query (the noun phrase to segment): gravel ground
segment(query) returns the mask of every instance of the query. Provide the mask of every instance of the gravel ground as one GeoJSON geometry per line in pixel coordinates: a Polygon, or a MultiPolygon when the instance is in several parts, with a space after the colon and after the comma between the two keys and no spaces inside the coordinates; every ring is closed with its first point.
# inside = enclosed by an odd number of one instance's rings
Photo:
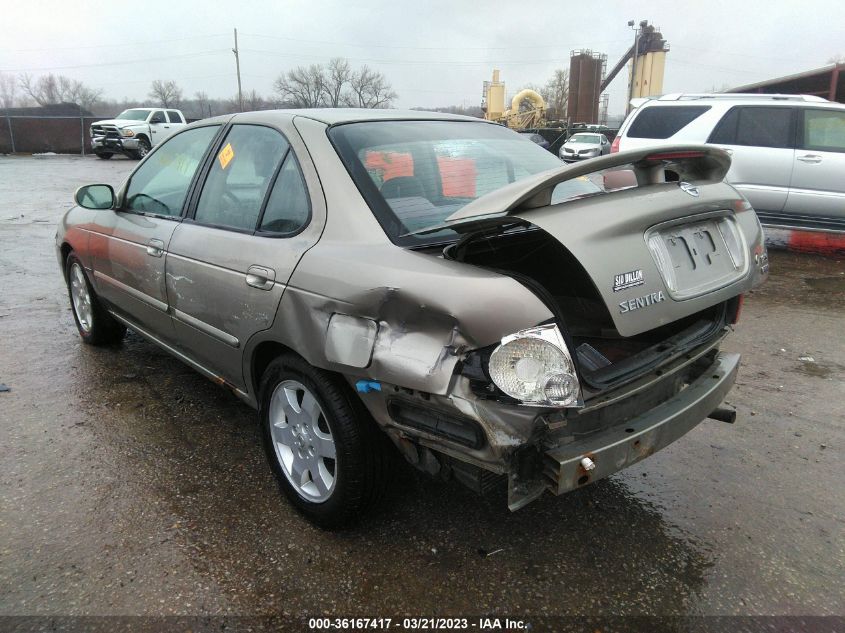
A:
{"type": "Polygon", "coordinates": [[[726,349],[744,353],[740,378],[728,401],[739,410],[735,426],[708,420],[672,446],[621,474],[562,498],[547,496],[516,513],[508,513],[503,495],[481,499],[456,484],[437,484],[405,469],[398,472],[381,510],[352,531],[328,534],[309,525],[280,497],[260,448],[253,410],[131,332],[120,349],[95,349],[79,343],[53,248],[56,221],[70,205],[74,187],[90,182],[119,183],[137,163],[117,157],[111,161],[62,156],[45,158],[0,158],[0,381],[12,389],[0,394],[0,615],[338,615],[387,616],[402,614],[643,615],[843,615],[845,476],[842,462],[845,386],[845,262],[773,251],[771,282],[747,298],[742,318],[726,349]]]}

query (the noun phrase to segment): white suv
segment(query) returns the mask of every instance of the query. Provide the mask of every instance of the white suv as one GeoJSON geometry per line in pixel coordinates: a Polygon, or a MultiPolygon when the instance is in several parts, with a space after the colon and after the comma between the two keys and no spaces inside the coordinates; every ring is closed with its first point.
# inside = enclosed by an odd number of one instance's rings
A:
{"type": "Polygon", "coordinates": [[[732,154],[732,164],[726,179],[749,199],[764,225],[837,230],[845,230],[845,105],[806,95],[725,94],[672,94],[649,100],[635,100],[636,108],[625,120],[612,146],[612,151],[682,143],[709,143],[720,147],[732,154]]]}

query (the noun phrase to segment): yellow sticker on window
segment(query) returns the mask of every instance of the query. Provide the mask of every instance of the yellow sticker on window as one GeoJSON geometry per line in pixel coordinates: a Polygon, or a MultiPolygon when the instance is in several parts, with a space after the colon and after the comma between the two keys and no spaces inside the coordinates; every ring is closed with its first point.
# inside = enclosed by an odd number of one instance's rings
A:
{"type": "Polygon", "coordinates": [[[234,157],[234,151],[230,142],[221,150],[218,157],[221,167],[224,171],[228,165],[234,157]]]}

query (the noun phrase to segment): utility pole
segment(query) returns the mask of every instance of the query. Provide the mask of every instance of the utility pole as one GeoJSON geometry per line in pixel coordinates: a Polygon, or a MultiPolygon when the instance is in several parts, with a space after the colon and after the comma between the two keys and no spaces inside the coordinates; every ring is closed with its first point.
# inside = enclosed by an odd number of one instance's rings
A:
{"type": "Polygon", "coordinates": [[[237,34],[237,30],[235,27],[234,32],[234,48],[231,50],[234,54],[236,62],[236,66],[238,87],[238,97],[239,111],[243,112],[243,106],[242,91],[240,69],[239,62],[238,39],[237,34]]]}

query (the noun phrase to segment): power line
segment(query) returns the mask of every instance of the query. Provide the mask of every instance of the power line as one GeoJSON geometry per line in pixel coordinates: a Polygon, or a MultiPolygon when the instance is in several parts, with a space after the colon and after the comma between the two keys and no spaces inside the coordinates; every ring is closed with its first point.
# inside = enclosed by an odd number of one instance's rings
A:
{"type": "Polygon", "coordinates": [[[116,66],[159,61],[171,61],[175,59],[184,59],[226,53],[230,52],[225,49],[216,49],[178,55],[172,55],[161,57],[96,63],[90,64],[84,64],[46,67],[19,69],[2,69],[0,72],[8,72],[12,73],[21,72],[34,72],[73,69],[110,66],[116,66]]]}
{"type": "MultiPolygon", "coordinates": [[[[475,61],[463,60],[439,60],[435,61],[430,59],[406,60],[343,57],[348,61],[392,65],[436,66],[441,65],[457,66],[498,65],[525,65],[559,63],[563,60],[560,58],[524,60],[479,60],[475,61]]],[[[269,50],[241,48],[241,51],[305,60],[329,60],[333,56],[292,54],[269,50]]]]}
{"type": "Polygon", "coordinates": [[[730,73],[736,73],[750,75],[763,75],[768,74],[764,71],[756,71],[739,69],[706,64],[702,64],[697,62],[692,62],[673,56],[671,62],[679,64],[694,67],[712,69],[730,73]]]}
{"type": "Polygon", "coordinates": [[[164,39],[139,42],[134,41],[126,43],[112,44],[105,44],[65,47],[53,47],[22,49],[0,49],[0,52],[8,53],[17,52],[47,52],[67,50],[82,50],[108,48],[129,47],[135,47],[144,45],[168,43],[228,36],[228,34],[222,33],[215,34],[191,36],[178,38],[168,38],[164,39]]]}
{"type": "Polygon", "coordinates": [[[734,57],[743,57],[771,61],[794,62],[798,61],[802,62],[815,64],[819,63],[817,58],[811,61],[807,58],[799,59],[794,57],[786,58],[767,56],[725,51],[720,49],[706,49],[682,45],[672,44],[671,47],[673,50],[678,48],[710,54],[727,55],[734,57]]]}
{"type": "MultiPolygon", "coordinates": [[[[322,40],[312,40],[251,33],[242,33],[241,35],[260,38],[293,42],[337,46],[345,46],[361,48],[378,48],[435,51],[441,50],[458,51],[475,50],[484,51],[488,50],[533,49],[545,49],[554,48],[547,45],[497,46],[472,47],[434,46],[425,47],[421,46],[394,45],[386,44],[365,44],[350,42],[342,42],[322,40]]],[[[593,48],[629,40],[618,39],[592,44],[593,48]]],[[[570,49],[580,47],[566,47],[567,54],[570,49]]]]}

